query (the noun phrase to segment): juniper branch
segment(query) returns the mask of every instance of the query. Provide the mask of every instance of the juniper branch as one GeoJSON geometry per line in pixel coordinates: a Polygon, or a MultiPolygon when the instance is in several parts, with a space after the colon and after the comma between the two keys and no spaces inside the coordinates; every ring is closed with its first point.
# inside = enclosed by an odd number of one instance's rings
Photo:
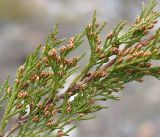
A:
{"type": "Polygon", "coordinates": [[[58,32],[58,23],[54,28],[53,32],[48,35],[43,50],[40,44],[35,51],[28,56],[24,64],[18,68],[15,79],[12,85],[9,85],[9,76],[0,88],[0,103],[7,102],[7,104],[3,118],[1,122],[0,135],[2,137],[7,137],[11,136],[20,137],[25,137],[52,136],[57,137],[68,136],[69,132],[75,128],[75,126],[71,127],[69,130],[65,131],[65,126],[77,121],[88,120],[94,118],[91,114],[102,109],[106,108],[106,106],[102,106],[97,104],[98,101],[106,101],[110,99],[113,100],[119,99],[114,93],[123,89],[126,83],[134,81],[143,82],[143,76],[148,75],[153,76],[160,79],[160,66],[153,66],[151,62],[154,60],[160,60],[160,29],[157,29],[155,33],[151,36],[148,35],[150,30],[154,27],[160,14],[159,12],[155,12],[154,8],[156,4],[156,0],[150,0],[148,5],[143,5],[141,16],[137,16],[136,20],[133,25],[129,27],[126,32],[124,29],[127,23],[126,21],[120,21],[114,29],[104,38],[104,42],[101,41],[99,35],[104,28],[106,23],[98,24],[96,18],[96,12],[93,14],[92,23],[88,25],[83,32],[72,37],[68,40],[68,44],[64,46],[65,39],[58,39],[56,36],[58,32]],[[66,90],[62,94],[61,91],[65,89],[64,87],[69,77],[76,73],[79,68],[77,64],[80,59],[84,56],[68,58],[68,55],[81,45],[85,36],[86,36],[90,47],[90,55],[88,63],[76,77],[72,81],[66,90]],[[12,117],[16,117],[18,122],[16,128],[12,127],[11,130],[6,131],[6,126],[12,117]]]}

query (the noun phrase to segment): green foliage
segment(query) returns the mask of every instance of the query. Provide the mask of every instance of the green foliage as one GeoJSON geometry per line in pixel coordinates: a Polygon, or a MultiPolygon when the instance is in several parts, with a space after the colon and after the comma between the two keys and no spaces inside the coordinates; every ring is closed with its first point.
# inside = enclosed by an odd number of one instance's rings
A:
{"type": "Polygon", "coordinates": [[[3,118],[1,122],[1,135],[7,137],[11,136],[15,131],[19,131],[13,136],[22,137],[27,137],[52,136],[57,137],[68,136],[68,133],[76,127],[74,126],[66,131],[65,126],[70,124],[75,121],[87,120],[93,118],[92,113],[107,107],[99,105],[99,101],[115,100],[119,98],[113,93],[120,91],[124,88],[124,84],[130,82],[135,81],[142,82],[143,76],[150,75],[160,79],[160,67],[152,65],[151,61],[156,60],[160,60],[160,30],[158,29],[153,36],[148,35],[149,31],[154,27],[160,14],[159,12],[155,12],[154,8],[156,4],[155,0],[150,0],[147,6],[143,5],[142,14],[136,18],[136,22],[125,31],[124,28],[128,22],[120,21],[114,29],[104,39],[102,43],[99,36],[99,35],[104,28],[106,23],[101,25],[97,23],[96,16],[96,12],[94,12],[92,23],[87,26],[83,32],[70,38],[67,45],[63,46],[65,39],[57,39],[58,25],[55,26],[53,32],[48,35],[45,45],[43,48],[40,44],[35,51],[28,56],[25,63],[17,71],[16,78],[12,85],[8,85],[8,78],[2,85],[0,89],[0,103],[6,100],[7,104],[3,118]],[[69,54],[81,45],[85,36],[87,37],[91,52],[90,53],[90,57],[88,63],[78,75],[73,80],[70,84],[67,90],[64,91],[64,86],[69,77],[76,72],[78,68],[77,63],[84,56],[68,58],[69,54]],[[9,121],[12,117],[16,117],[18,123],[8,131],[4,132],[9,121]]]}

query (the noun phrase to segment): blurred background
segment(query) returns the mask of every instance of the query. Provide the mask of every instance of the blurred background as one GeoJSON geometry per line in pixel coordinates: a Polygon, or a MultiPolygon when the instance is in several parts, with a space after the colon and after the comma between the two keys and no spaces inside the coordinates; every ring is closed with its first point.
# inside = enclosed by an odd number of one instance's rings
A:
{"type": "MultiPolygon", "coordinates": [[[[91,21],[91,17],[94,10],[97,10],[97,17],[100,22],[107,21],[107,26],[102,35],[103,36],[113,28],[121,19],[129,21],[129,25],[135,19],[136,15],[140,13],[142,0],[30,0],[26,1],[22,0],[0,0],[0,83],[9,75],[11,76],[11,80],[13,80],[15,73],[17,67],[24,63],[26,55],[35,49],[36,45],[40,43],[44,44],[44,41],[47,34],[52,31],[54,24],[58,22],[60,23],[59,37],[64,37],[68,38],[76,33],[81,32],[87,24],[91,21]]],[[[150,77],[145,77],[145,82],[141,84],[134,82],[128,84],[123,92],[120,93],[121,100],[108,102],[109,109],[103,110],[95,114],[96,118],[92,120],[78,123],[79,127],[75,131],[71,133],[71,137],[142,137],[160,137],[160,87],[159,89],[160,82],[154,78],[150,77]]],[[[87,43],[84,43],[83,47],[78,51],[82,53],[88,51],[87,43]]],[[[85,62],[86,58],[81,63],[82,66],[85,62]]],[[[156,1],[160,4],[160,0],[156,1]]],[[[158,4],[157,9],[160,9],[158,4]]],[[[1,111],[0,115],[2,115],[1,111]]]]}

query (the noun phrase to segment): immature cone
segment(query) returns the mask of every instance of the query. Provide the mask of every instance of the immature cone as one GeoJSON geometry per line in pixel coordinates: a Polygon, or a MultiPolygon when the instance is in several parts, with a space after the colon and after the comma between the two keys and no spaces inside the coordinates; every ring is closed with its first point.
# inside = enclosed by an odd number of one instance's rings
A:
{"type": "Polygon", "coordinates": [[[55,58],[57,54],[56,50],[54,48],[49,52],[49,56],[53,58],[55,58]]]}
{"type": "Polygon", "coordinates": [[[72,49],[74,45],[74,37],[71,37],[69,40],[69,44],[67,45],[67,49],[72,49]]]}
{"type": "Polygon", "coordinates": [[[149,30],[148,32],[147,30],[143,32],[144,35],[148,35],[149,34],[149,30]]]}
{"type": "Polygon", "coordinates": [[[30,101],[29,105],[32,110],[34,107],[34,102],[32,101],[30,101]]]}
{"type": "Polygon", "coordinates": [[[110,32],[107,37],[108,39],[112,39],[113,35],[113,32],[110,32]]]}
{"type": "Polygon", "coordinates": [[[47,127],[51,127],[52,125],[52,120],[48,120],[46,124],[47,127]]]}
{"type": "Polygon", "coordinates": [[[112,46],[111,51],[113,54],[118,54],[119,52],[118,48],[114,47],[113,48],[112,46]]]}
{"type": "Polygon", "coordinates": [[[156,20],[153,22],[154,24],[158,23],[158,20],[156,20]]]}
{"type": "Polygon", "coordinates": [[[73,47],[73,43],[71,43],[67,45],[67,49],[72,49],[73,47]]]}
{"type": "Polygon", "coordinates": [[[63,46],[60,48],[60,52],[62,53],[67,49],[65,48],[67,47],[63,46]]]}
{"type": "Polygon", "coordinates": [[[41,108],[42,110],[43,106],[41,102],[39,103],[37,104],[39,105],[37,105],[40,110],[41,108]]]}
{"type": "Polygon", "coordinates": [[[48,72],[42,71],[40,74],[41,79],[42,78],[45,78],[49,76],[51,74],[48,72]]]}
{"type": "Polygon", "coordinates": [[[52,116],[56,116],[55,115],[57,112],[56,108],[55,110],[54,110],[51,112],[52,116]]]}
{"type": "Polygon", "coordinates": [[[19,72],[22,74],[24,71],[24,66],[23,65],[19,67],[19,72]]]}
{"type": "Polygon", "coordinates": [[[11,93],[11,87],[8,87],[7,92],[10,96],[11,93]]]}
{"type": "Polygon", "coordinates": [[[61,58],[62,57],[58,56],[56,58],[56,62],[58,65],[61,61],[61,58]]]}
{"type": "Polygon", "coordinates": [[[139,23],[141,19],[140,20],[140,16],[137,16],[136,19],[136,24],[138,24],[139,23]]]}
{"type": "Polygon", "coordinates": [[[57,137],[62,137],[64,133],[63,132],[62,130],[59,130],[57,134],[57,137]]]}
{"type": "Polygon", "coordinates": [[[96,39],[96,44],[99,45],[101,44],[101,41],[98,35],[96,39]]]}
{"type": "Polygon", "coordinates": [[[149,61],[147,64],[146,62],[146,67],[151,67],[152,65],[149,61]]]}
{"type": "Polygon", "coordinates": [[[22,104],[21,103],[17,103],[16,105],[16,109],[20,109],[22,106],[22,104]]]}
{"type": "Polygon", "coordinates": [[[89,29],[91,29],[92,25],[90,24],[88,24],[87,27],[89,29]]]}
{"type": "Polygon", "coordinates": [[[62,77],[63,75],[64,77],[64,73],[62,72],[58,72],[58,74],[57,72],[58,76],[62,77]]]}
{"type": "Polygon", "coordinates": [[[101,50],[101,48],[100,47],[96,47],[95,51],[97,52],[95,53],[99,53],[101,50]]]}
{"type": "Polygon", "coordinates": [[[15,79],[15,83],[18,84],[19,84],[20,81],[17,79],[15,79]]]}
{"type": "Polygon", "coordinates": [[[37,115],[33,117],[32,120],[33,122],[37,122],[39,120],[38,115],[37,115]]]}
{"type": "Polygon", "coordinates": [[[67,104],[67,108],[66,109],[67,113],[70,113],[71,111],[71,105],[69,101],[67,104]]]}
{"type": "Polygon", "coordinates": [[[46,67],[50,66],[49,65],[49,62],[47,58],[45,57],[42,59],[46,67]]]}
{"type": "Polygon", "coordinates": [[[24,91],[20,92],[19,91],[18,98],[24,98],[29,95],[28,94],[27,92],[22,92],[24,91]]]}
{"type": "Polygon", "coordinates": [[[73,43],[74,41],[74,37],[72,37],[69,39],[69,43],[73,43]]]}

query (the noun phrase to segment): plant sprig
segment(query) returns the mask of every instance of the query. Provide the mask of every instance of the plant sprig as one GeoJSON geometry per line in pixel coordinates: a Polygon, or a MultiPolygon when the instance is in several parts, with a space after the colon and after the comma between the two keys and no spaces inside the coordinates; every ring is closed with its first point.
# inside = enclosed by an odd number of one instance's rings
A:
{"type": "Polygon", "coordinates": [[[58,32],[58,23],[54,28],[53,32],[48,35],[44,48],[40,44],[34,52],[29,55],[28,56],[24,64],[18,68],[15,79],[12,85],[9,85],[9,76],[4,82],[0,88],[0,103],[6,101],[7,105],[1,123],[0,136],[5,137],[9,137],[13,135],[19,137],[27,137],[52,136],[57,137],[68,136],[70,131],[77,127],[74,126],[65,131],[65,127],[76,121],[88,120],[94,118],[91,114],[102,109],[106,108],[106,106],[102,106],[97,102],[102,101],[115,100],[119,99],[115,94],[123,89],[126,83],[134,81],[143,82],[143,76],[149,75],[160,79],[160,66],[152,66],[152,60],[160,60],[160,28],[152,36],[148,35],[150,30],[154,27],[160,14],[159,12],[155,12],[154,8],[156,4],[156,0],[150,0],[148,4],[143,6],[141,15],[137,17],[133,25],[125,31],[123,30],[127,23],[126,21],[120,21],[114,29],[105,37],[102,43],[99,35],[104,28],[106,23],[98,24],[96,18],[96,12],[93,14],[92,23],[88,25],[83,32],[72,37],[68,41],[65,39],[59,39],[56,37],[58,32]],[[77,64],[84,55],[77,57],[68,58],[71,52],[81,45],[85,36],[87,37],[90,48],[90,55],[88,63],[76,77],[75,77],[66,90],[65,85],[69,77],[76,73],[79,68],[77,64]],[[12,117],[16,117],[17,121],[17,125],[6,132],[6,127],[12,117]],[[65,40],[67,44],[63,44],[65,40]]]}

